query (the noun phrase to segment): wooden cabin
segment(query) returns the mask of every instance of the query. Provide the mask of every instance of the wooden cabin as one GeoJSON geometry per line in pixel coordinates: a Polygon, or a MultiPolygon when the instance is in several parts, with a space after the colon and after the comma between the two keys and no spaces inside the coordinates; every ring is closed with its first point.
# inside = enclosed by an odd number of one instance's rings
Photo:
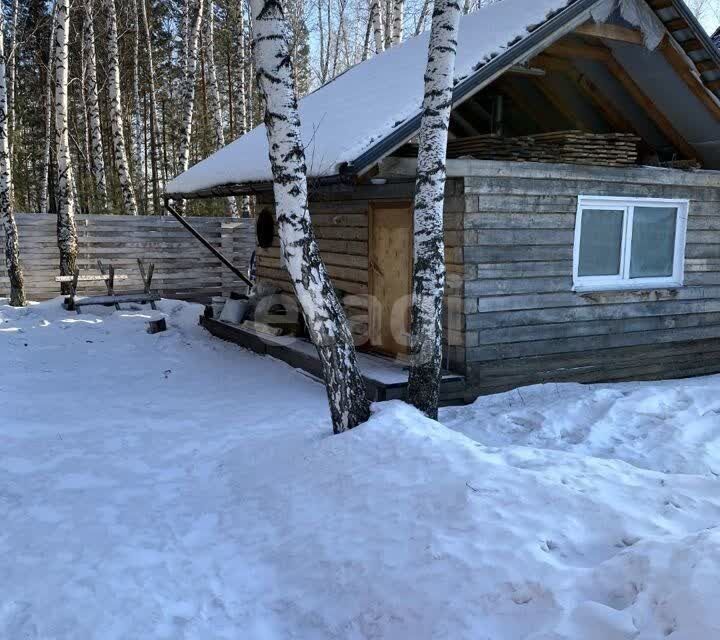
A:
{"type": "MultiPolygon", "coordinates": [[[[462,18],[448,152],[445,227],[447,273],[446,306],[446,367],[453,377],[445,399],[470,401],[479,395],[535,383],[562,381],[588,382],[669,378],[720,372],[720,53],[681,0],[505,0],[462,18]]],[[[342,298],[361,352],[402,360],[407,348],[409,294],[412,265],[412,206],[427,37],[426,33],[361,64],[300,101],[307,152],[311,214],[322,254],[342,298]]],[[[264,216],[272,212],[273,198],[264,127],[259,127],[169,183],[168,197],[185,198],[253,194],[264,216]]],[[[276,237],[269,247],[257,249],[258,281],[291,293],[276,237]]]]}

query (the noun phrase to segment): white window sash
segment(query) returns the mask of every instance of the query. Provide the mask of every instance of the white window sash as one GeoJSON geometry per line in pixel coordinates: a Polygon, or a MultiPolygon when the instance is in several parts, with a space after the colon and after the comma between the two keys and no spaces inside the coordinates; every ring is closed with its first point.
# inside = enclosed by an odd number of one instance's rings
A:
{"type": "Polygon", "coordinates": [[[578,197],[573,253],[573,291],[579,292],[592,291],[637,290],[661,288],[678,288],[684,285],[684,264],[689,201],[676,199],[636,198],[593,196],[581,196],[578,197]],[[635,208],[645,206],[677,208],[673,263],[673,273],[671,277],[666,276],[630,279],[633,220],[635,208]],[[620,271],[618,275],[606,276],[579,276],[579,257],[583,210],[624,210],[621,246],[620,271]]]}

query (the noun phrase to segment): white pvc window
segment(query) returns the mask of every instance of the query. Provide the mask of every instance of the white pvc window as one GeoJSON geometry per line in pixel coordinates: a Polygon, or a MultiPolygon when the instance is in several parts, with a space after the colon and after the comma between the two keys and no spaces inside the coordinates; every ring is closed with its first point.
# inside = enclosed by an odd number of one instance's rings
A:
{"type": "Polygon", "coordinates": [[[688,200],[665,200],[645,198],[635,199],[608,197],[580,196],[577,209],[573,264],[574,291],[641,289],[682,286],[688,209],[688,200]]]}

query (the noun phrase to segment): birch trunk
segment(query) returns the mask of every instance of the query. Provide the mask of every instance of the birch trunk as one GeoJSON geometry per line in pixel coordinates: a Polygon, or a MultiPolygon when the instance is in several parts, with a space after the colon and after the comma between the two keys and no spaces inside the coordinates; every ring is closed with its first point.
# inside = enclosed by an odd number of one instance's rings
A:
{"type": "Polygon", "coordinates": [[[55,51],[55,28],[57,9],[57,2],[53,7],[50,29],[50,38],[48,48],[48,61],[46,73],[45,102],[45,141],[42,166],[43,173],[39,203],[39,211],[42,213],[49,213],[50,177],[51,153],[51,142],[54,137],[52,131],[53,89],[53,75],[55,51]]]}
{"type": "Polygon", "coordinates": [[[12,192],[12,176],[8,124],[7,88],[6,79],[6,63],[4,45],[4,16],[0,10],[0,227],[4,234],[5,261],[10,283],[10,305],[15,306],[25,306],[24,280],[20,262],[18,232],[14,216],[12,192]]]}
{"type": "Polygon", "coordinates": [[[390,48],[392,45],[393,20],[394,0],[384,0],[383,18],[384,32],[384,45],[385,49],[390,48]]]}
{"type": "MultiPolygon", "coordinates": [[[[222,149],[225,145],[224,126],[220,95],[215,58],[214,43],[214,16],[215,6],[213,0],[207,0],[207,14],[205,24],[206,61],[208,69],[209,100],[215,138],[215,149],[222,149]]],[[[231,217],[238,217],[238,207],[234,197],[227,197],[228,211],[231,217]]]]}
{"type": "MultiPolygon", "coordinates": [[[[234,60],[237,71],[236,79],[237,83],[236,118],[238,136],[246,133],[248,129],[248,110],[249,100],[246,70],[246,38],[245,29],[244,2],[232,2],[233,11],[231,21],[231,27],[235,53],[234,60]]],[[[241,196],[240,201],[240,213],[243,218],[250,218],[250,202],[248,196],[241,196]]]]}
{"type": "MultiPolygon", "coordinates": [[[[189,169],[190,148],[192,132],[195,96],[195,90],[198,62],[198,49],[199,37],[203,14],[203,0],[198,0],[197,7],[197,12],[187,39],[186,64],[186,69],[181,100],[183,109],[178,159],[181,173],[189,169]]],[[[186,13],[190,14],[189,0],[186,13]]]]}
{"type": "Polygon", "coordinates": [[[93,0],[85,0],[85,17],[83,39],[83,43],[85,55],[85,75],[84,79],[88,116],[90,144],[90,166],[99,205],[102,211],[106,213],[108,206],[108,199],[100,114],[97,75],[97,61],[94,30],[93,0]]]}
{"type": "Polygon", "coordinates": [[[371,0],[370,8],[373,33],[375,44],[376,54],[381,53],[384,49],[384,33],[380,0],[371,0]]]}
{"type": "Polygon", "coordinates": [[[432,418],[437,419],[441,378],[442,352],[442,315],[445,274],[443,224],[444,193],[446,177],[446,151],[453,90],[458,27],[461,10],[457,0],[436,0],[433,13],[427,65],[425,76],[425,91],[420,135],[414,211],[414,261],[411,340],[411,363],[408,394],[409,402],[432,418]]]}
{"type": "Polygon", "coordinates": [[[321,360],[335,434],[346,431],[367,420],[369,416],[369,406],[364,381],[359,370],[353,342],[346,317],[318,250],[308,210],[306,163],[300,132],[300,123],[289,50],[288,31],[280,0],[251,0],[254,34],[254,53],[258,86],[265,103],[265,118],[269,147],[269,157],[273,172],[276,213],[282,255],[313,342],[317,348],[321,360]]]}
{"type": "Polygon", "coordinates": [[[139,0],[144,32],[147,65],[150,97],[150,141],[152,181],[153,205],[155,212],[160,212],[160,193],[162,186],[160,179],[160,171],[162,163],[160,154],[159,131],[157,109],[157,95],[155,81],[155,68],[153,60],[153,49],[147,9],[145,0],[139,0]]]}
{"type": "MultiPolygon", "coordinates": [[[[17,36],[19,3],[18,0],[12,0],[11,9],[11,19],[9,33],[9,49],[6,54],[7,78],[7,127],[9,139],[9,145],[11,161],[13,156],[12,152],[15,135],[16,124],[15,119],[15,99],[17,59],[17,54],[16,50],[18,40],[17,36]]],[[[11,193],[12,191],[12,182],[11,184],[11,193]]]]}
{"type": "Polygon", "coordinates": [[[133,0],[133,7],[131,12],[133,37],[133,50],[132,73],[133,83],[132,87],[133,93],[131,120],[131,144],[133,160],[134,185],[142,211],[146,212],[145,202],[147,194],[145,192],[145,168],[143,160],[142,126],[141,119],[142,108],[140,98],[139,59],[139,53],[140,33],[138,15],[138,0],[133,0]]]}
{"type": "Polygon", "coordinates": [[[393,46],[401,43],[403,38],[404,18],[404,0],[394,0],[393,9],[393,19],[392,42],[393,46]]]}
{"type": "Polygon", "coordinates": [[[114,0],[106,0],[107,14],[107,21],[108,77],[108,83],[110,103],[110,112],[111,130],[113,141],[113,155],[123,198],[124,210],[127,214],[134,215],[138,214],[136,197],[129,168],[125,142],[120,77],[118,42],[117,20],[115,4],[114,0]]]}
{"type": "MultiPolygon", "coordinates": [[[[77,235],[75,224],[75,201],[73,191],[73,181],[68,128],[68,83],[69,61],[68,50],[70,22],[69,18],[70,0],[57,0],[57,12],[55,24],[55,42],[54,46],[55,72],[55,118],[57,169],[57,238],[60,255],[60,275],[71,275],[75,272],[78,248],[77,235]]],[[[69,286],[64,282],[62,289],[63,293],[68,293],[69,286]]]]}

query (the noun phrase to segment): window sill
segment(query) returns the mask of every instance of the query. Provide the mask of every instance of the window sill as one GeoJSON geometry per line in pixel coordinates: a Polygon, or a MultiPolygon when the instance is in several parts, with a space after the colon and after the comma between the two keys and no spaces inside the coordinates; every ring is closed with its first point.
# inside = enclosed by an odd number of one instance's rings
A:
{"type": "Polygon", "coordinates": [[[604,293],[639,292],[655,290],[672,290],[684,287],[683,283],[677,282],[659,282],[651,284],[637,284],[633,283],[623,284],[591,285],[577,285],[573,286],[572,291],[579,294],[592,293],[604,293]]]}

